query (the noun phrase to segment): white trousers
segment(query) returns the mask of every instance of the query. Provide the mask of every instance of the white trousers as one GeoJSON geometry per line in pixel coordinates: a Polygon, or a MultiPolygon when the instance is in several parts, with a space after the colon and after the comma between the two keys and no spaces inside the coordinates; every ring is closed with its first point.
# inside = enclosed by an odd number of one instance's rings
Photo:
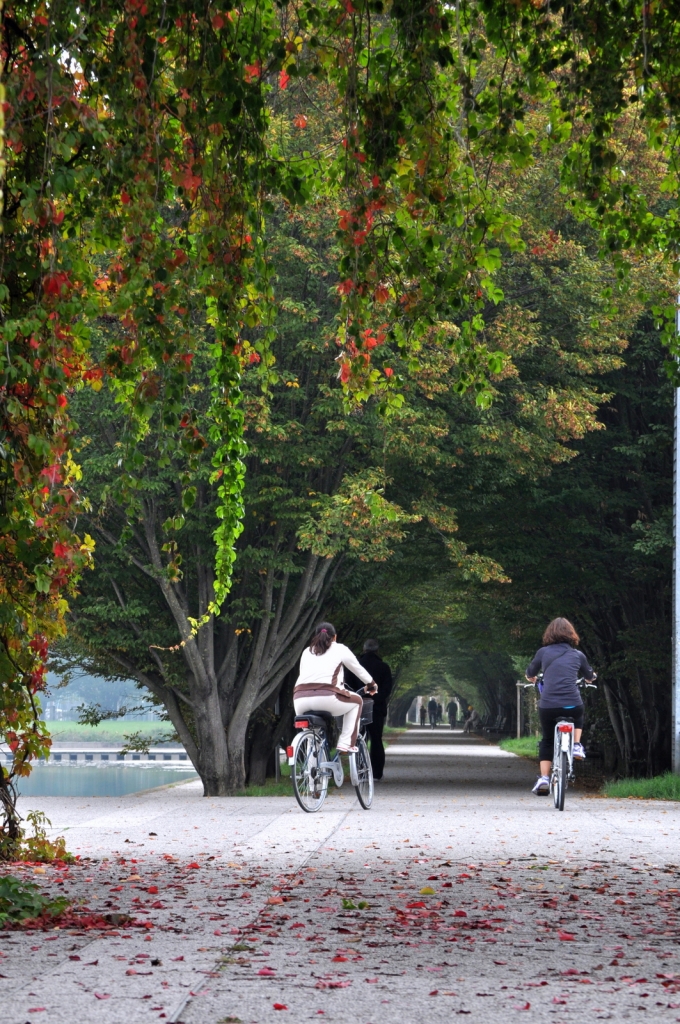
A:
{"type": "Polygon", "coordinates": [[[295,715],[299,715],[311,712],[316,710],[329,713],[334,717],[343,717],[341,733],[338,742],[338,747],[347,748],[356,745],[359,723],[363,702],[361,696],[348,691],[347,693],[297,697],[294,700],[295,715]]]}

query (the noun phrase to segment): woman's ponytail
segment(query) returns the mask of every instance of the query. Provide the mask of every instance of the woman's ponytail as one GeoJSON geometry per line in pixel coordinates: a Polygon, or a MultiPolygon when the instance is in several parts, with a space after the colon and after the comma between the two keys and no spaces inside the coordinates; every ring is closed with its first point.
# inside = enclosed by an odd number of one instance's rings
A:
{"type": "Polygon", "coordinates": [[[336,630],[332,623],[326,622],[321,622],[316,629],[315,634],[310,643],[310,649],[313,654],[318,656],[324,654],[330,647],[336,635],[336,630]]]}

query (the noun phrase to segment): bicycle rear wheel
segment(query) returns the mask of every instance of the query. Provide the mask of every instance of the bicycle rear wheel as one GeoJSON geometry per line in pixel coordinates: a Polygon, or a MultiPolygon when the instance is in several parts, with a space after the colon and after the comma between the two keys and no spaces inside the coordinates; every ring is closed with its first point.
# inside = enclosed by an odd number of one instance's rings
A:
{"type": "Polygon", "coordinates": [[[319,769],[319,764],[329,760],[328,748],[325,739],[320,741],[314,733],[310,731],[303,734],[296,748],[295,762],[293,768],[293,780],[295,796],[301,808],[308,813],[314,813],[320,809],[326,798],[328,787],[328,773],[319,769]]]}
{"type": "Polygon", "coordinates": [[[358,751],[355,755],[358,780],[358,785],[354,786],[360,803],[364,809],[369,809],[372,803],[374,791],[374,785],[372,767],[367,746],[364,737],[360,735],[357,740],[358,751]]]}
{"type": "Polygon", "coordinates": [[[565,797],[567,788],[568,764],[568,756],[566,752],[562,751],[558,754],[557,765],[553,775],[553,796],[555,808],[560,811],[564,810],[565,797]]]}

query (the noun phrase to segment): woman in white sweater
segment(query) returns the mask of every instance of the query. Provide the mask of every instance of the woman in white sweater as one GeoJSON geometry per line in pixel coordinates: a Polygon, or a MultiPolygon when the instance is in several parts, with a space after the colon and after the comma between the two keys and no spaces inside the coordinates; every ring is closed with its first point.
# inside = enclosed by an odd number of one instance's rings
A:
{"type": "Polygon", "coordinates": [[[359,722],[362,706],[362,696],[344,687],[344,666],[366,684],[366,693],[377,693],[377,686],[371,676],[360,663],[348,647],[337,642],[336,628],[330,623],[324,622],[317,627],[309,647],[305,649],[301,657],[299,676],[294,689],[294,708],[297,716],[314,710],[326,712],[335,717],[343,717],[342,729],[337,748],[340,753],[355,753],[359,722]]]}

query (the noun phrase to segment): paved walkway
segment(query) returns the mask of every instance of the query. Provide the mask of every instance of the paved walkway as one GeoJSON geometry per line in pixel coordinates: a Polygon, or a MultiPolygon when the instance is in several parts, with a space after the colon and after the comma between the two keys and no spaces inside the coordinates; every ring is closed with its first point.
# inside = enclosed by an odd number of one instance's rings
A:
{"type": "Polygon", "coordinates": [[[411,731],[389,748],[386,772],[370,812],[361,811],[348,784],[331,795],[319,815],[304,815],[291,798],[202,799],[198,782],[125,798],[31,800],[47,813],[81,861],[68,871],[27,872],[52,892],[62,891],[100,912],[129,912],[152,927],[118,928],[115,933],[0,934],[0,998],[7,1024],[68,1024],[80,1019],[99,1024],[162,1019],[187,1024],[285,1021],[287,1017],[379,1024],[444,1020],[457,1013],[484,1024],[524,1014],[533,1021],[565,1022],[576,1013],[588,1018],[680,1020],[680,963],[675,912],[680,895],[679,804],[606,800],[569,791],[564,814],[530,793],[535,766],[482,741],[443,729],[411,731]]]}

